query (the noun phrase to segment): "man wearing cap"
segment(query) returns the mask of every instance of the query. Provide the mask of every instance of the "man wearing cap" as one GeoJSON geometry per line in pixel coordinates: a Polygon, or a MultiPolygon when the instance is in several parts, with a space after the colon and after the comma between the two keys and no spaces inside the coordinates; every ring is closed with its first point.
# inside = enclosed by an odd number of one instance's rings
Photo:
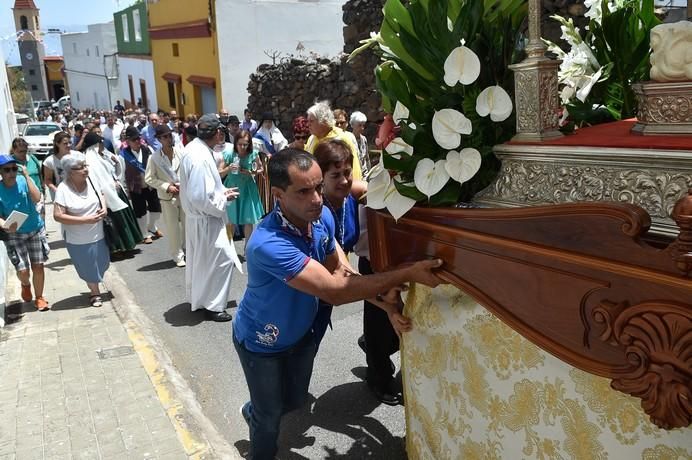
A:
{"type": "Polygon", "coordinates": [[[240,126],[240,121],[238,117],[234,115],[230,115],[226,124],[227,131],[226,134],[226,142],[233,144],[235,137],[241,131],[240,126]]]}
{"type": "Polygon", "coordinates": [[[144,178],[147,164],[152,154],[151,148],[141,144],[139,131],[134,127],[127,127],[126,132],[126,141],[127,147],[122,150],[122,155],[126,163],[125,178],[135,215],[144,238],[141,242],[148,244],[152,244],[152,237],[159,238],[164,236],[158,229],[156,224],[161,214],[161,207],[156,190],[146,184],[144,178]]]}
{"type": "Polygon", "coordinates": [[[166,123],[156,127],[156,137],[162,145],[161,149],[153,154],[146,167],[145,182],[150,186],[156,189],[161,204],[164,223],[169,244],[170,255],[178,267],[186,266],[184,250],[185,236],[185,217],[180,204],[180,181],[179,176],[180,162],[183,154],[182,146],[174,145],[172,132],[166,123]]]}
{"type": "Polygon", "coordinates": [[[22,173],[18,174],[18,167],[17,162],[11,155],[0,155],[0,175],[2,179],[0,186],[0,226],[9,234],[6,242],[8,255],[16,270],[21,283],[21,296],[23,301],[28,302],[33,298],[31,287],[32,281],[35,295],[35,305],[38,310],[44,311],[50,308],[49,304],[43,296],[45,275],[44,270],[44,264],[47,260],[50,250],[46,240],[44,223],[36,209],[36,204],[41,198],[40,191],[29,177],[27,168],[22,168],[22,173]],[[8,226],[6,222],[13,211],[25,214],[27,218],[19,225],[16,221],[8,226]]]}
{"type": "Polygon", "coordinates": [[[206,114],[197,121],[197,137],[186,145],[180,167],[180,194],[181,202],[186,218],[186,288],[192,310],[204,309],[208,319],[220,322],[229,321],[233,318],[225,311],[230,291],[233,266],[242,269],[234,247],[229,241],[226,234],[227,213],[226,204],[238,196],[237,189],[227,189],[223,186],[213,155],[213,147],[224,142],[225,129],[215,114],[206,114]]]}

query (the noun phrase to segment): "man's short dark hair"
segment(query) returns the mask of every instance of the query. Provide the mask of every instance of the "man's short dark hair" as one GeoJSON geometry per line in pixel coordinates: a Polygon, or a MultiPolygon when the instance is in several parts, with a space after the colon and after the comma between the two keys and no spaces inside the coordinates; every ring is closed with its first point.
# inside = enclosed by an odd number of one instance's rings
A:
{"type": "Polygon", "coordinates": [[[312,166],[314,159],[312,155],[305,151],[292,148],[286,148],[271,157],[268,166],[268,174],[270,186],[277,187],[285,191],[291,183],[288,168],[293,165],[301,171],[308,171],[312,166]]]}

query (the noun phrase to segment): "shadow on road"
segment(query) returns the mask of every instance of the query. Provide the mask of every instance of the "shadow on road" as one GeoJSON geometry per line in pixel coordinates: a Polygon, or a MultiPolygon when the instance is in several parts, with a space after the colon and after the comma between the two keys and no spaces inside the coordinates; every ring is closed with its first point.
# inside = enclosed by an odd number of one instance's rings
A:
{"type": "Polygon", "coordinates": [[[191,326],[197,325],[205,321],[204,310],[191,311],[191,305],[188,301],[174,306],[164,313],[164,318],[167,323],[174,327],[191,326]]]}
{"type": "MultiPolygon", "coordinates": [[[[89,301],[89,292],[83,292],[83,293],[66,298],[52,303],[51,309],[57,311],[73,309],[92,308],[89,301]]],[[[112,300],[113,295],[109,292],[99,294],[104,302],[112,300]]]]}
{"type": "MultiPolygon", "coordinates": [[[[347,452],[340,453],[327,446],[322,446],[323,451],[319,458],[330,459],[406,459],[405,444],[403,437],[394,436],[380,421],[369,415],[381,404],[371,394],[365,382],[350,382],[332,388],[316,399],[311,396],[311,402],[301,409],[288,414],[282,420],[278,457],[282,459],[295,460],[303,460],[308,458],[295,451],[315,444],[315,437],[306,434],[312,426],[348,436],[353,441],[347,452]]],[[[243,440],[234,443],[240,454],[246,454],[249,450],[249,441],[243,440]]],[[[357,368],[352,371],[358,376],[357,368]]]]}
{"type": "Polygon", "coordinates": [[[165,261],[159,262],[141,267],[136,270],[139,271],[144,272],[161,270],[173,268],[177,267],[173,260],[167,260],[165,261]]]}
{"type": "Polygon", "coordinates": [[[54,250],[66,248],[66,246],[64,240],[61,239],[57,240],[49,241],[48,244],[51,250],[54,250]]]}
{"type": "Polygon", "coordinates": [[[71,259],[67,258],[66,258],[45,264],[45,268],[49,269],[53,271],[62,271],[64,267],[72,265],[71,259]]]}

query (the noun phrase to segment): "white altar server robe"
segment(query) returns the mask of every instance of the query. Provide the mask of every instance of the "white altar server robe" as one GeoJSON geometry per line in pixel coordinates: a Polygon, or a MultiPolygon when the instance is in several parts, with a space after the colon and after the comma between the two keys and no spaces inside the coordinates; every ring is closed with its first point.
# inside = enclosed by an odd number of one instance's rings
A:
{"type": "Polygon", "coordinates": [[[241,265],[233,245],[229,241],[225,230],[226,220],[226,189],[222,183],[213,158],[213,152],[201,139],[196,138],[185,147],[180,169],[180,200],[186,216],[186,291],[192,310],[205,309],[216,312],[220,312],[225,310],[229,296],[233,266],[241,270],[241,265]]]}

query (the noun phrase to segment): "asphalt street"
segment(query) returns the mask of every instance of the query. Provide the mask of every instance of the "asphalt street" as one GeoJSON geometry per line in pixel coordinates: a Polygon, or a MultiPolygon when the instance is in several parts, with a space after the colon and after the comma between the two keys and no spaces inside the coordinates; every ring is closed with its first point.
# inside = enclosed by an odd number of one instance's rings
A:
{"type": "MultiPolygon", "coordinates": [[[[318,354],[310,387],[312,402],[308,407],[285,416],[282,422],[279,459],[399,459],[406,458],[404,447],[405,424],[403,406],[392,407],[381,404],[370,394],[365,382],[365,357],[356,342],[362,330],[362,302],[335,308],[332,320],[334,329],[328,332],[318,354]]],[[[216,426],[219,432],[244,455],[248,448],[248,428],[239,413],[239,408],[249,397],[242,370],[231,340],[231,323],[206,322],[202,312],[192,312],[185,299],[184,268],[177,268],[167,255],[167,244],[165,237],[149,245],[140,245],[141,252],[132,258],[116,262],[112,265],[124,280],[139,305],[152,321],[174,364],[193,390],[205,414],[216,426]]],[[[234,271],[229,312],[235,316],[236,305],[244,291],[246,275],[234,271]]],[[[242,242],[236,242],[236,248],[242,252],[242,242]]],[[[393,360],[399,367],[398,354],[393,360]]]]}

